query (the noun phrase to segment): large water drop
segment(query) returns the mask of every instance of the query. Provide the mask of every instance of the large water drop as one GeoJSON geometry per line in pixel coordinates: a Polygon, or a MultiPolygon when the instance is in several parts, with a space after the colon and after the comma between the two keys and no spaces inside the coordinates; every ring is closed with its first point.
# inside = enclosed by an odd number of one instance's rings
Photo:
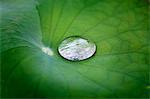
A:
{"type": "Polygon", "coordinates": [[[76,36],[72,36],[70,37],[69,37],[62,41],[58,48],[58,51],[60,55],[64,58],[68,60],[74,61],[78,61],[87,59],[93,56],[96,51],[96,44],[95,46],[94,42],[92,42],[86,39],[76,36]]]}

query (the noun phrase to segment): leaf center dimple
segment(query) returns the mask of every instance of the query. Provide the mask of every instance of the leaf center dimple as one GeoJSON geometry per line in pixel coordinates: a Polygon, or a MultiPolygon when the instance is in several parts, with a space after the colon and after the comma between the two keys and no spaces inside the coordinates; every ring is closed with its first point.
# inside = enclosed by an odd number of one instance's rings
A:
{"type": "Polygon", "coordinates": [[[53,52],[50,48],[46,47],[42,47],[41,50],[46,54],[50,56],[53,56],[53,52]]]}

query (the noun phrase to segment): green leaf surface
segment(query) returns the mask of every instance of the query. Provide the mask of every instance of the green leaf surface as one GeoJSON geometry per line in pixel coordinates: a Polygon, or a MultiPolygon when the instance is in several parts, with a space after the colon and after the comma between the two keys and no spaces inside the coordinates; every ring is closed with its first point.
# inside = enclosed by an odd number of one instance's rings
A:
{"type": "Polygon", "coordinates": [[[149,12],[148,8],[149,4],[148,0],[1,0],[0,3],[1,18],[0,27],[0,40],[1,44],[0,48],[1,56],[1,98],[70,98],[119,98],[148,98],[150,86],[149,83],[149,50],[150,46],[149,41],[149,29],[148,24],[149,12]],[[96,54],[92,57],[86,60],[77,62],[73,62],[63,59],[58,53],[57,49],[62,40],[70,36],[80,36],[96,43],[97,49],[96,54]],[[53,51],[53,55],[48,55],[42,51],[42,47],[48,47],[53,51]]]}

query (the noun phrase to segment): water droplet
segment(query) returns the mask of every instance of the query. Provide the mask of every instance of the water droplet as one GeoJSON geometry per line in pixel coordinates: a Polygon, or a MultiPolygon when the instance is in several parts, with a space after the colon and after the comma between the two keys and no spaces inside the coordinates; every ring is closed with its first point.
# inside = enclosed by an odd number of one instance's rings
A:
{"type": "Polygon", "coordinates": [[[72,36],[70,37],[69,37],[62,41],[58,48],[59,54],[63,57],[68,60],[75,61],[85,60],[85,59],[89,58],[94,55],[94,54],[96,51],[96,46],[93,42],[89,41],[86,39],[76,36],[72,36]]]}

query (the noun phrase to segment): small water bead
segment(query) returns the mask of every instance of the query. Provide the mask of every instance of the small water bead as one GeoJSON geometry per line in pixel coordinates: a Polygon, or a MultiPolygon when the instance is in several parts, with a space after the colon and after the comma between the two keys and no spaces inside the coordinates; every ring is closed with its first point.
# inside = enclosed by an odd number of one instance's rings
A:
{"type": "Polygon", "coordinates": [[[62,41],[58,48],[58,51],[60,55],[64,58],[68,60],[75,61],[77,61],[84,60],[93,56],[96,51],[96,46],[93,42],[89,41],[86,39],[76,36],[73,36],[69,37],[62,41]]]}

